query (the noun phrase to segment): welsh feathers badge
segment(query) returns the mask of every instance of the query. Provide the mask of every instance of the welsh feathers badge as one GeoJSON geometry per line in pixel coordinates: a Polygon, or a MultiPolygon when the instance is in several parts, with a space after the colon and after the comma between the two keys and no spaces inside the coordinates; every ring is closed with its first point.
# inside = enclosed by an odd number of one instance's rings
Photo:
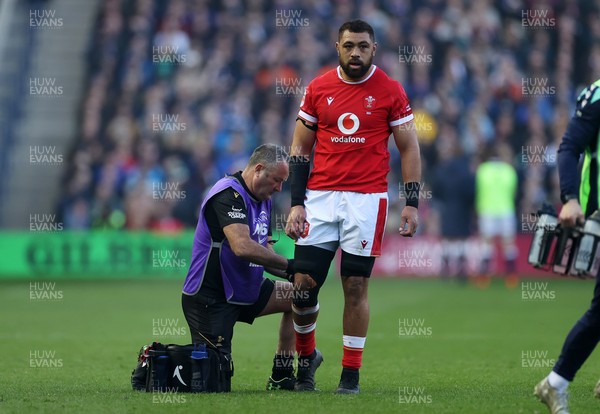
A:
{"type": "Polygon", "coordinates": [[[368,110],[374,109],[376,103],[376,99],[372,96],[370,95],[366,97],[363,99],[364,108],[368,110]]]}

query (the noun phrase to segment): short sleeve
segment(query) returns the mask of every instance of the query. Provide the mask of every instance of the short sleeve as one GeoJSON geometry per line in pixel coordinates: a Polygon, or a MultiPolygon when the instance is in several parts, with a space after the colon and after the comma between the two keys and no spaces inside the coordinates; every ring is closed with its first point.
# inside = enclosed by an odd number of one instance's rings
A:
{"type": "Polygon", "coordinates": [[[314,103],[313,83],[311,82],[306,89],[304,95],[300,104],[300,109],[297,116],[311,123],[315,124],[318,122],[317,113],[314,103]]]}
{"type": "Polygon", "coordinates": [[[218,224],[221,229],[230,224],[248,224],[247,211],[244,201],[241,195],[232,188],[228,188],[214,196],[210,203],[209,208],[212,208],[216,216],[218,224]]]}

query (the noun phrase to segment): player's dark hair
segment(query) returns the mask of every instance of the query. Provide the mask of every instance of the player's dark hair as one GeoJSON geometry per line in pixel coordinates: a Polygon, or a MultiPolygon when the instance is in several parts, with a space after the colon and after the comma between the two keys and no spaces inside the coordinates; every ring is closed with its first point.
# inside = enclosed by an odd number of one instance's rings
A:
{"type": "Polygon", "coordinates": [[[262,164],[269,169],[279,163],[284,162],[288,163],[289,157],[287,153],[284,148],[278,145],[272,144],[263,144],[256,148],[253,152],[248,163],[249,166],[254,166],[258,164],[262,164]]]}
{"type": "Polygon", "coordinates": [[[375,38],[374,31],[371,25],[364,21],[359,19],[346,22],[341,25],[338,32],[338,41],[341,39],[342,35],[346,30],[352,33],[362,33],[367,32],[370,36],[372,42],[375,42],[375,38]]]}

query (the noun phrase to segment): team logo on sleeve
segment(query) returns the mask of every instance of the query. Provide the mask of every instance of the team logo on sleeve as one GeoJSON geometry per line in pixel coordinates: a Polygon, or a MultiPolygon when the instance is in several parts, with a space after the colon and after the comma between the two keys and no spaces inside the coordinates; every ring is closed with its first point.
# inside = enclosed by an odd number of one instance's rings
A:
{"type": "Polygon", "coordinates": [[[305,90],[300,103],[300,107],[303,107],[305,102],[305,99],[307,92],[306,88],[305,90]]]}
{"type": "Polygon", "coordinates": [[[241,211],[244,209],[240,208],[236,208],[233,206],[232,206],[230,211],[227,213],[230,218],[235,219],[244,219],[246,218],[246,214],[241,211]]]}

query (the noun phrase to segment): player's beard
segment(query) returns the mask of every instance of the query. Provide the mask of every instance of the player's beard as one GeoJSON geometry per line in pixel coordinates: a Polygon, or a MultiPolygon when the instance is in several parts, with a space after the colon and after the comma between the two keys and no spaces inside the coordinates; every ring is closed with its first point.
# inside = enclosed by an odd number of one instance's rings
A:
{"type": "Polygon", "coordinates": [[[364,63],[359,60],[353,60],[351,59],[347,62],[343,62],[340,56],[339,62],[340,66],[346,75],[351,79],[356,80],[362,78],[369,70],[372,64],[373,59],[372,55],[368,61],[364,62],[364,63]],[[360,64],[360,68],[354,68],[350,67],[350,63],[355,63],[360,64]]]}

